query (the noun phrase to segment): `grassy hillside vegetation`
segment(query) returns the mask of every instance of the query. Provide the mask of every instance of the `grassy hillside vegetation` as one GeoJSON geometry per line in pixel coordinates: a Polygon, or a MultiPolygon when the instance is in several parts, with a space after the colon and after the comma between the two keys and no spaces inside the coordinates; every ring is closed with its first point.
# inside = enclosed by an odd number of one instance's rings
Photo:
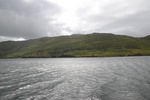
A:
{"type": "Polygon", "coordinates": [[[53,37],[48,37],[30,40],[25,41],[21,41],[15,42],[17,41],[11,41],[1,42],[0,45],[0,58],[34,58],[61,57],[97,57],[116,56],[139,56],[150,55],[150,36],[139,38],[129,37],[131,36],[120,35],[96,33],[92,33],[94,34],[80,35],[63,36],[53,37]]]}

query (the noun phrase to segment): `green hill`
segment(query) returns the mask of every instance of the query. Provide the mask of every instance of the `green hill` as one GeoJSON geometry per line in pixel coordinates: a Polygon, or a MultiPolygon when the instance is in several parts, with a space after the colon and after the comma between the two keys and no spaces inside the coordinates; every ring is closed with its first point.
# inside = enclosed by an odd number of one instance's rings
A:
{"type": "Polygon", "coordinates": [[[150,55],[150,36],[140,38],[136,38],[128,36],[122,35],[118,35],[102,33],[92,33],[94,34],[80,35],[63,36],[53,37],[48,37],[23,41],[11,41],[1,42],[0,45],[0,58],[19,58],[30,57],[28,58],[35,57],[83,57],[92,57],[111,56],[139,56],[150,55]]]}

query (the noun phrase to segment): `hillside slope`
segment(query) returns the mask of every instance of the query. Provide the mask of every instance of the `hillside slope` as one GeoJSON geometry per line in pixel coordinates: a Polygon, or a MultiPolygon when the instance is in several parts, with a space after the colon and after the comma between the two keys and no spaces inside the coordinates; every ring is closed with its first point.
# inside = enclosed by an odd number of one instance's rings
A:
{"type": "Polygon", "coordinates": [[[131,56],[150,55],[150,36],[140,38],[136,38],[123,35],[106,34],[98,33],[92,33],[94,34],[80,35],[63,36],[53,37],[48,37],[30,40],[24,41],[11,41],[1,42],[0,45],[0,58],[14,58],[33,57],[90,57],[109,56],[131,56]]]}

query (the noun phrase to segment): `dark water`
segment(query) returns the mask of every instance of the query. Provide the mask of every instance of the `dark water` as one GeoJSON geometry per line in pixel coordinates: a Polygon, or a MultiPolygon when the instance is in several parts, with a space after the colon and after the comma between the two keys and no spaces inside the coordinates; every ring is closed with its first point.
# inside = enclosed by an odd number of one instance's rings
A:
{"type": "Polygon", "coordinates": [[[0,62],[0,100],[150,100],[150,57],[112,57],[108,58],[57,58],[51,59],[53,58],[47,59],[1,59],[0,62]]]}

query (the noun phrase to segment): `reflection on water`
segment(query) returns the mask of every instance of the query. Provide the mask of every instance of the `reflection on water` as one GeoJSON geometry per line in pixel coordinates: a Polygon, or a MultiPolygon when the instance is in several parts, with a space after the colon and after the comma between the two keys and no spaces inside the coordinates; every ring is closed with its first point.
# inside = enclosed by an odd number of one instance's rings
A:
{"type": "Polygon", "coordinates": [[[0,62],[0,100],[150,100],[150,57],[112,57],[108,58],[61,58],[39,59],[1,59],[0,62]]]}

